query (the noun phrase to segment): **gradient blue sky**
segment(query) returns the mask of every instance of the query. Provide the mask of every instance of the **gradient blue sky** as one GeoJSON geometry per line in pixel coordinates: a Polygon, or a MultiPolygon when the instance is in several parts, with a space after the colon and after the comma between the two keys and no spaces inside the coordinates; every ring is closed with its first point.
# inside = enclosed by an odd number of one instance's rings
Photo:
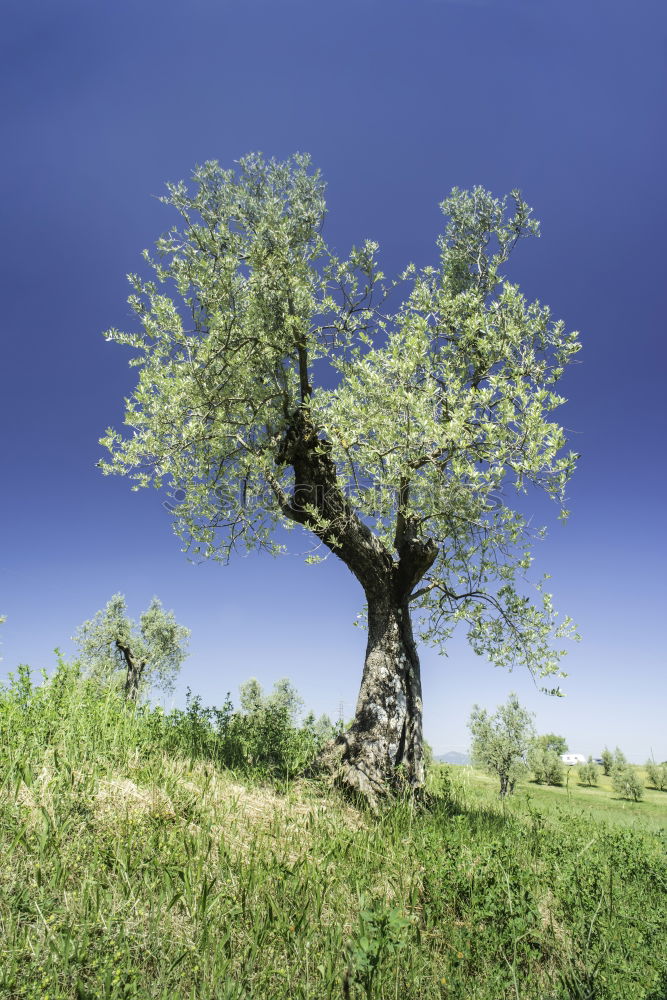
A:
{"type": "Polygon", "coordinates": [[[550,537],[536,549],[536,572],[550,571],[557,606],[577,619],[584,639],[567,657],[564,700],[540,696],[528,674],[498,671],[472,654],[460,636],[445,658],[423,649],[426,736],[438,753],[467,746],[466,722],[474,701],[493,709],[513,689],[536,714],[537,729],[564,733],[573,751],[598,754],[604,744],[619,744],[632,760],[667,757],[665,654],[665,293],[667,9],[663,0],[339,0],[335,3],[294,0],[159,0],[97,2],[5,0],[0,44],[2,281],[0,610],[9,616],[2,630],[0,677],[22,662],[50,669],[56,644],[71,653],[70,635],[118,590],[136,615],[156,593],[193,632],[176,699],[181,703],[187,685],[217,704],[251,674],[267,685],[287,674],[314,710],[351,715],[356,697],[366,636],[352,625],[363,596],[349,572],[332,560],[311,568],[298,557],[251,556],[226,566],[187,564],[156,492],[130,493],[127,481],[102,477],[96,467],[103,429],[122,420],[122,400],[134,383],[127,352],[102,340],[103,329],[130,325],[125,274],[142,266],[139,255],[173,220],[153,196],[207,158],[226,165],[253,149],[281,158],[297,150],[310,152],[328,181],[327,239],[341,251],[367,237],[380,241],[385,271],[431,262],[442,219],[436,205],[453,188],[481,184],[501,195],[517,185],[542,221],[542,239],[521,244],[511,274],[529,297],[539,297],[583,337],[585,347],[563,388],[570,401],[560,415],[582,460],[570,489],[571,520],[564,526],[541,504],[535,518],[551,522],[550,537]]]}

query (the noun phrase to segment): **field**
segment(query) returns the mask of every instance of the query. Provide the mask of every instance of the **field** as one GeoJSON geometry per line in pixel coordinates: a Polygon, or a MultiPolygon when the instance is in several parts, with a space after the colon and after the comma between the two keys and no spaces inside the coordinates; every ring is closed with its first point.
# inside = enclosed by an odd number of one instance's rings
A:
{"type": "Polygon", "coordinates": [[[503,808],[489,779],[469,769],[433,769],[430,799],[424,808],[402,800],[375,817],[351,806],[323,783],[284,775],[269,782],[247,770],[235,773],[206,758],[201,742],[174,748],[167,719],[152,710],[136,710],[63,672],[51,684],[36,690],[25,677],[0,696],[2,790],[0,804],[0,997],[12,1000],[377,1000],[664,1000],[667,995],[667,937],[665,836],[667,793],[653,793],[638,805],[615,801],[609,789],[546,789],[526,783],[503,808]]]}
{"type": "MultiPolygon", "coordinates": [[[[600,772],[598,787],[590,787],[579,784],[576,767],[571,770],[566,786],[558,787],[537,784],[531,781],[525,781],[517,785],[515,795],[508,800],[507,809],[514,814],[527,814],[532,807],[549,814],[595,819],[616,827],[667,834],[667,792],[645,787],[643,801],[635,802],[620,798],[612,788],[611,779],[600,772]]],[[[467,801],[489,809],[496,805],[498,780],[470,767],[459,767],[454,769],[456,784],[464,793],[467,801]]],[[[642,785],[646,786],[646,776],[643,768],[637,767],[642,785]]]]}

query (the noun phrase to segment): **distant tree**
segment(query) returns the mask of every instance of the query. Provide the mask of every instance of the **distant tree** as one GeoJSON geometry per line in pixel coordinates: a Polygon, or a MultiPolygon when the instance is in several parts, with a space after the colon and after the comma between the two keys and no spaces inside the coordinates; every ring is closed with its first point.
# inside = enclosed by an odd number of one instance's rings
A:
{"type": "Polygon", "coordinates": [[[471,755],[473,763],[491,773],[497,775],[500,781],[500,796],[504,797],[513,792],[516,781],[528,771],[527,758],[531,742],[535,737],[531,713],[521,707],[516,694],[512,693],[509,697],[507,703],[498,707],[494,716],[475,704],[468,725],[472,736],[471,755]]]}
{"type": "Polygon", "coordinates": [[[296,724],[304,703],[296,689],[286,677],[275,682],[273,690],[270,694],[265,695],[261,685],[256,678],[252,678],[240,685],[240,705],[243,711],[249,714],[262,710],[273,710],[284,712],[292,725],[296,724]]]}
{"type": "Polygon", "coordinates": [[[645,765],[646,774],[652,788],[663,791],[667,789],[667,762],[658,765],[654,760],[648,760],[645,765]]]}
{"type": "Polygon", "coordinates": [[[604,776],[610,776],[614,762],[614,758],[612,753],[606,746],[601,754],[601,758],[604,776]]]}
{"type": "Polygon", "coordinates": [[[611,774],[612,780],[612,787],[622,798],[631,799],[635,801],[641,800],[644,794],[644,790],[636,771],[631,765],[625,763],[614,767],[611,774]]]}
{"type": "Polygon", "coordinates": [[[528,764],[533,773],[535,781],[539,783],[545,783],[556,786],[562,785],[564,780],[564,767],[557,752],[544,743],[543,738],[539,737],[531,745],[528,755],[528,764]]]}
{"type": "Polygon", "coordinates": [[[138,386],[126,403],[127,436],[110,429],[104,440],[111,454],[102,470],[132,477],[138,486],[171,484],[175,529],[198,556],[227,560],[237,549],[285,550],[276,540],[276,529],[299,526],[312,535],[318,546],[342,560],[362,587],[367,608],[368,642],[356,713],[328,758],[340,781],[373,801],[398,784],[418,788],[424,781],[420,668],[412,621],[414,611],[424,640],[445,644],[458,623],[465,625],[472,648],[502,666],[527,665],[538,677],[560,673],[556,639],[573,634],[568,618],[557,622],[551,596],[538,585],[533,598],[526,591],[534,529],[509,497],[531,486],[560,504],[578,456],[564,451],[565,435],[552,414],[564,401],[556,386],[580,344],[539,302],[529,303],[503,271],[518,240],[538,234],[538,225],[518,191],[498,200],[485,190],[453,191],[440,207],[449,220],[438,240],[438,259],[421,271],[410,264],[397,281],[385,282],[377,261],[377,244],[367,241],[342,259],[323,240],[324,182],[303,154],[281,163],[254,154],[241,159],[238,172],[209,161],[194,171],[194,190],[183,182],[169,185],[164,200],[181,218],[144,258],[154,270],[149,279],[132,274],[130,302],[140,329],[127,333],[111,330],[106,338],[134,349],[138,386]],[[388,298],[404,282],[405,298],[390,311],[388,298]]]}
{"type": "Polygon", "coordinates": [[[188,629],[176,623],[172,612],[164,611],[159,600],[154,598],[149,607],[141,616],[138,625],[128,617],[124,595],[114,594],[103,610],[98,611],[94,617],[80,626],[75,636],[82,667],[92,676],[106,683],[120,683],[128,700],[137,700],[140,692],[152,686],[168,691],[172,689],[175,678],[186,655],[186,644],[190,633],[188,629]]]}
{"type": "Polygon", "coordinates": [[[536,743],[545,750],[550,751],[558,755],[565,754],[569,748],[565,737],[552,733],[547,733],[537,737],[536,743]]]}
{"type": "Polygon", "coordinates": [[[612,756],[612,765],[611,769],[613,774],[613,770],[621,770],[629,764],[625,755],[617,745],[612,756]]]}
{"type": "Polygon", "coordinates": [[[578,771],[579,780],[582,784],[590,786],[596,786],[598,783],[598,768],[590,755],[588,761],[584,764],[579,766],[578,771]]]}

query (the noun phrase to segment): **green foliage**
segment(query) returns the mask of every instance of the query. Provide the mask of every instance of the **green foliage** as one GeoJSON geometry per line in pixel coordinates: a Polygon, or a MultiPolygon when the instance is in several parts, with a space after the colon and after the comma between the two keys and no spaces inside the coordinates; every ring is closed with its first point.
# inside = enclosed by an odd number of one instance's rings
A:
{"type": "Polygon", "coordinates": [[[527,759],[534,732],[531,714],[521,707],[515,694],[511,694],[506,704],[499,707],[494,715],[489,715],[486,710],[474,705],[468,725],[472,736],[471,755],[474,762],[499,778],[501,798],[513,792],[516,781],[527,772],[527,759]]]}
{"type": "Polygon", "coordinates": [[[256,680],[252,679],[241,686],[241,711],[234,711],[229,695],[222,708],[203,706],[199,696],[194,696],[188,689],[185,710],[175,709],[160,720],[160,742],[171,752],[185,755],[194,760],[212,761],[219,766],[265,778],[290,779],[303,774],[313,767],[322,748],[335,735],[336,729],[326,717],[316,718],[310,713],[299,726],[296,718],[302,699],[287,680],[278,681],[270,695],[265,696],[256,680]]]}
{"type": "Polygon", "coordinates": [[[652,760],[648,760],[645,765],[645,770],[651,786],[656,789],[662,791],[667,790],[667,762],[663,762],[661,765],[652,760]]]}
{"type": "Polygon", "coordinates": [[[620,764],[612,769],[611,777],[614,790],[623,798],[639,801],[643,798],[644,790],[636,771],[631,765],[625,764],[620,764]]]}
{"type": "MultiPolygon", "coordinates": [[[[443,792],[434,783],[427,809],[400,800],[374,817],[353,810],[310,781],[282,792],[223,770],[206,753],[217,730],[235,713],[229,704],[209,718],[202,706],[180,722],[146,705],[136,706],[60,659],[56,672],[37,686],[27,666],[17,670],[0,692],[0,920],[3,933],[0,996],[18,1000],[259,1000],[343,1000],[395,998],[497,1000],[518,995],[524,1000],[656,1000],[666,994],[667,918],[663,903],[666,868],[663,838],[637,827],[617,830],[580,810],[540,811],[517,794],[501,811],[495,794],[473,799],[460,768],[447,769],[443,792]],[[175,733],[199,747],[201,755],[164,748],[175,733]]],[[[535,789],[537,795],[567,798],[561,790],[535,789]]],[[[626,817],[633,805],[615,806],[626,817]]]]}
{"type": "Polygon", "coordinates": [[[343,995],[349,997],[351,983],[357,983],[361,986],[364,996],[369,1000],[378,995],[373,988],[379,973],[385,963],[409,944],[412,936],[407,933],[412,921],[395,908],[388,909],[378,903],[370,904],[363,897],[360,901],[359,923],[357,932],[348,945],[348,966],[343,981],[343,995]]]}
{"type": "Polygon", "coordinates": [[[564,766],[555,749],[550,749],[542,742],[543,738],[538,737],[537,741],[531,745],[528,756],[528,764],[533,773],[535,782],[559,786],[563,784],[565,772],[564,766]]]}
{"type": "Polygon", "coordinates": [[[565,754],[568,750],[568,745],[565,737],[552,733],[539,735],[536,740],[536,744],[545,750],[553,752],[558,756],[565,754]]]}
{"type": "Polygon", "coordinates": [[[578,767],[578,776],[581,783],[588,786],[598,786],[598,781],[599,769],[593,760],[591,756],[589,756],[587,763],[578,767]]]}
{"type": "Polygon", "coordinates": [[[611,751],[606,746],[601,755],[602,766],[604,775],[608,777],[611,773],[614,763],[614,757],[611,751]]]}
{"type": "Polygon", "coordinates": [[[190,633],[188,629],[176,623],[173,613],[164,611],[159,600],[154,597],[149,607],[141,616],[138,625],[128,617],[124,595],[114,594],[103,610],[98,611],[92,620],[87,621],[80,626],[75,637],[79,653],[79,659],[85,671],[100,682],[119,686],[123,684],[126,696],[136,698],[138,694],[154,687],[167,691],[172,691],[175,678],[186,655],[185,647],[190,633]]]}
{"type": "Polygon", "coordinates": [[[127,436],[111,428],[102,441],[111,453],[103,472],[131,476],[136,486],[171,486],[175,529],[195,554],[226,560],[238,548],[280,550],[275,529],[300,524],[348,563],[371,530],[373,551],[386,562],[397,561],[406,532],[435,556],[413,596],[426,640],[444,644],[458,623],[465,623],[472,648],[500,665],[526,664],[538,675],[558,673],[561,651],[553,648],[554,640],[574,635],[570,619],[557,620],[551,596],[538,585],[532,599],[525,592],[533,534],[529,520],[511,506],[508,496],[534,486],[561,504],[577,455],[564,452],[565,434],[551,415],[565,401],[555,387],[580,345],[540,302],[529,303],[502,272],[518,240],[538,234],[538,226],[518,191],[500,200],[481,188],[453,192],[440,206],[448,220],[438,241],[439,262],[420,271],[410,264],[397,281],[385,283],[371,240],[339,259],[320,235],[325,211],[323,180],[303,154],[281,163],[252,154],[240,160],[237,173],[211,161],[193,171],[193,189],[183,182],[169,185],[164,200],[181,218],[145,257],[153,276],[130,275],[135,332],[108,331],[107,339],[132,348],[139,381],[126,407],[127,436]],[[325,494],[296,480],[295,454],[332,472],[325,494]],[[384,305],[387,294],[403,282],[406,296],[393,314],[384,305]]]}

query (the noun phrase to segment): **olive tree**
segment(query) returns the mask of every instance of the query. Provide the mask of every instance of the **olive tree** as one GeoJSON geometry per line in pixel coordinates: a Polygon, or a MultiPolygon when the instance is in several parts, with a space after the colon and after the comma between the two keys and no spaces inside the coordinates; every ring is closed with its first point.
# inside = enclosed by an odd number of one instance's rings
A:
{"type": "Polygon", "coordinates": [[[172,690],[174,680],[186,655],[185,647],[189,633],[188,629],[176,623],[173,613],[165,611],[158,599],[154,598],[146,611],[142,613],[138,625],[128,617],[124,595],[119,593],[112,596],[106,606],[91,619],[80,626],[75,636],[81,664],[88,674],[106,683],[117,682],[122,685],[126,698],[136,701],[141,691],[153,686],[166,690],[172,690]]]}
{"type": "Polygon", "coordinates": [[[496,713],[491,715],[476,704],[473,708],[468,725],[472,736],[471,757],[474,764],[497,776],[500,781],[500,796],[504,797],[513,792],[516,781],[528,772],[528,757],[535,734],[531,714],[521,706],[516,695],[511,693],[506,704],[498,707],[496,713]]]}
{"type": "Polygon", "coordinates": [[[578,774],[580,783],[589,786],[597,786],[598,782],[599,768],[593,760],[590,754],[586,763],[578,767],[578,774]]]}
{"type": "Polygon", "coordinates": [[[538,234],[538,225],[518,192],[499,200],[482,188],[453,192],[440,206],[448,221],[437,241],[437,262],[420,270],[410,264],[396,280],[386,280],[378,265],[378,244],[368,241],[339,257],[323,239],[324,183],[304,154],[280,163],[252,153],[233,171],[209,161],[193,172],[193,184],[170,184],[163,199],[181,218],[144,256],[152,276],[130,275],[137,324],[133,332],[107,331],[107,339],[131,348],[139,381],[126,406],[127,434],[110,428],[102,441],[111,452],[102,469],[134,478],[134,486],[170,487],[175,529],[194,556],[226,560],[238,549],[286,550],[280,528],[303,528],[323,551],[343,560],[365,595],[368,643],[355,716],[329,760],[345,783],[373,802],[402,776],[415,788],[423,782],[422,695],[416,637],[443,648],[456,625],[463,623],[474,651],[503,666],[524,665],[540,676],[558,673],[560,652],[553,641],[571,632],[570,619],[557,620],[549,592],[529,590],[524,580],[534,536],[528,515],[510,504],[508,495],[534,487],[561,504],[576,459],[552,413],[564,401],[555,387],[579,345],[539,302],[528,302],[502,271],[519,239],[538,234]]]}
{"type": "Polygon", "coordinates": [[[601,759],[604,775],[607,776],[611,774],[614,763],[614,756],[606,745],[601,754],[601,759]]]}
{"type": "Polygon", "coordinates": [[[662,791],[667,790],[667,762],[658,765],[652,758],[646,762],[645,767],[646,774],[651,787],[662,791]]]}

